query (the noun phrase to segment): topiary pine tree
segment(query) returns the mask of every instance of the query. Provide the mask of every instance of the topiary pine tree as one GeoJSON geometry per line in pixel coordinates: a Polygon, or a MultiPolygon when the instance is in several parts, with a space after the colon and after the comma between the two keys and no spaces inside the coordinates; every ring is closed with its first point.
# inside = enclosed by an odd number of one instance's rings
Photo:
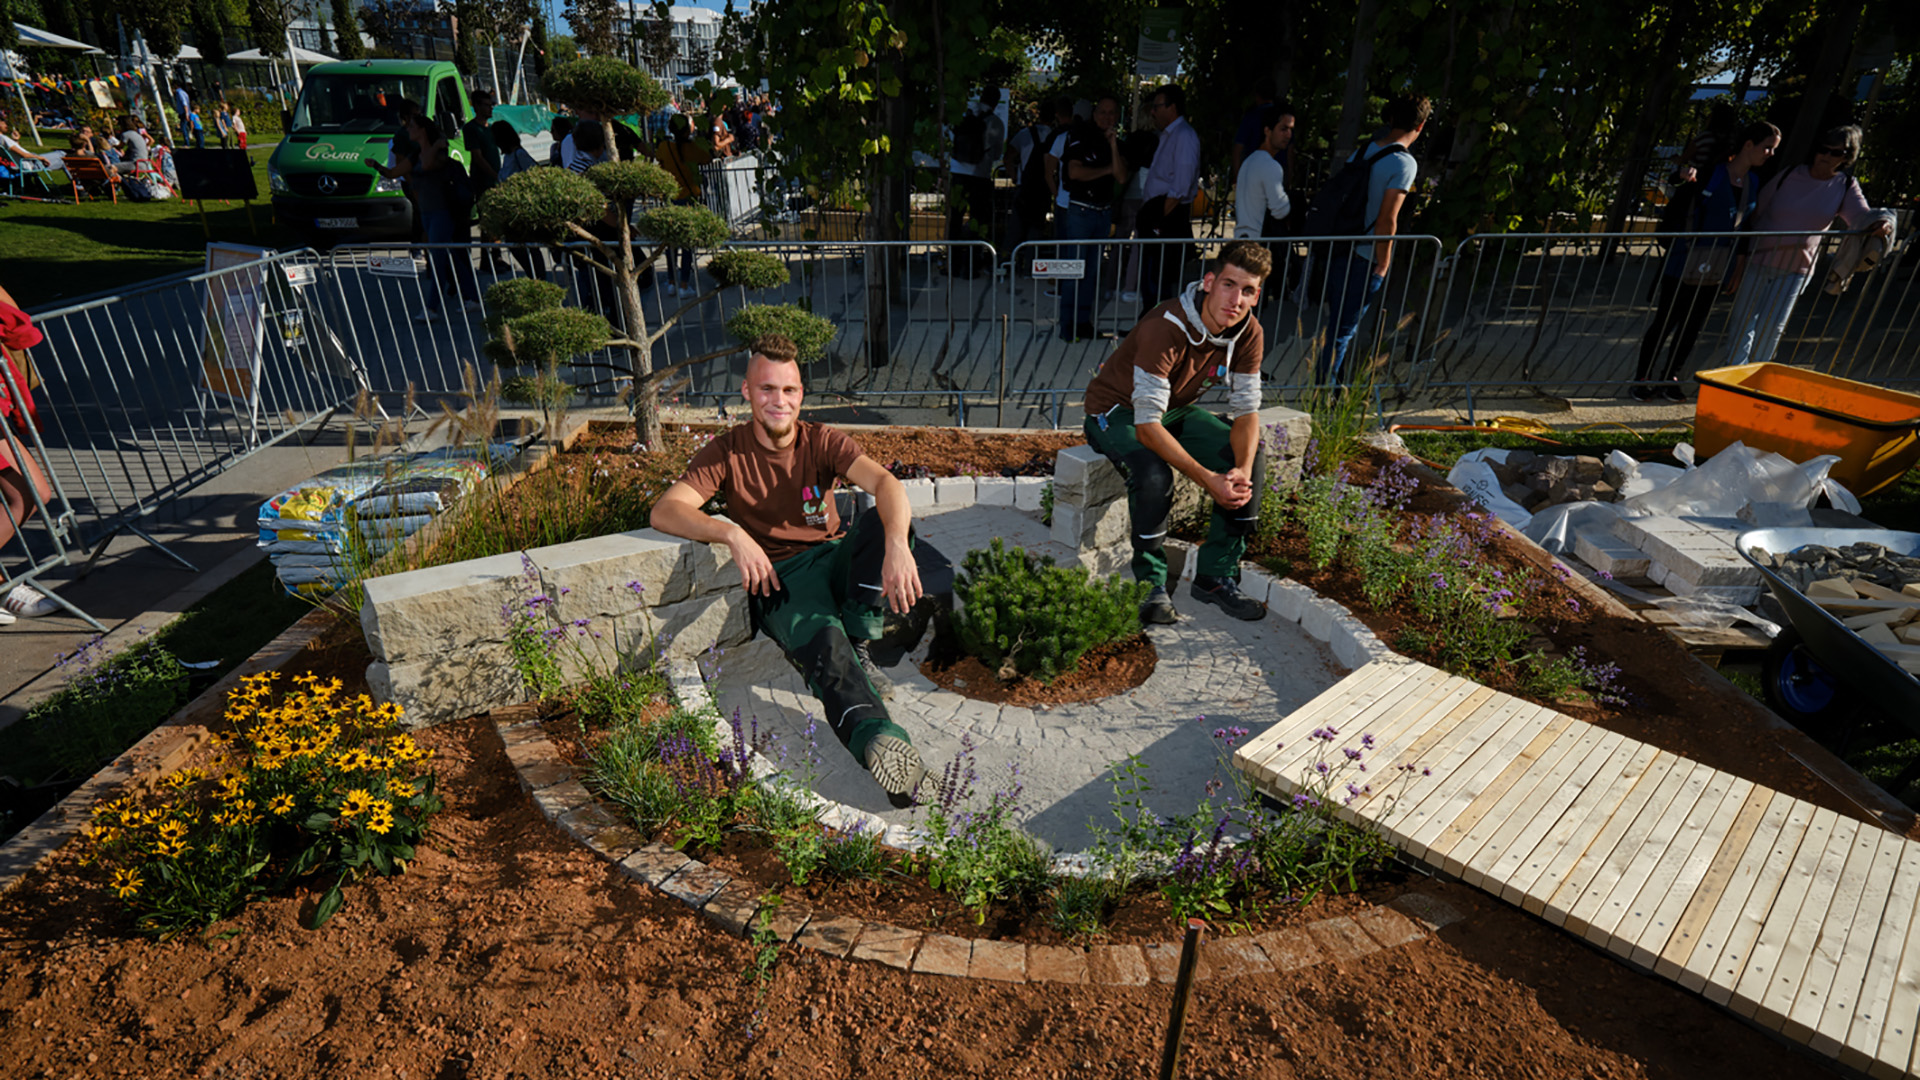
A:
{"type": "MultiPolygon", "coordinates": [[[[600,316],[552,305],[524,306],[496,327],[488,351],[496,358],[549,367],[558,363],[610,370],[633,378],[630,406],[638,442],[656,446],[661,432],[658,397],[665,380],[682,369],[736,352],[736,345],[654,368],[651,349],[691,310],[735,286],[758,290],[783,285],[789,278],[784,264],[770,254],[741,250],[718,251],[707,265],[715,287],[682,305],[650,331],[640,301],[639,276],[666,248],[717,249],[728,239],[728,224],[708,207],[665,205],[680,189],[668,171],[645,159],[618,160],[613,117],[654,111],[668,95],[649,75],[614,57],[591,57],[553,66],[542,82],[548,96],[602,125],[611,160],[577,174],[565,169],[529,169],[492,188],[477,205],[483,230],[508,242],[559,245],[584,240],[592,249],[587,265],[614,282],[626,335],[620,336],[600,316]],[[626,365],[589,363],[578,357],[606,347],[626,350],[626,365]],[[598,321],[605,335],[589,334],[583,318],[598,321]],[[635,205],[645,205],[636,220],[635,205]]],[[[790,305],[746,305],[726,320],[729,333],[742,342],[767,331],[785,333],[799,346],[803,361],[819,356],[837,331],[829,321],[790,305]]]]}

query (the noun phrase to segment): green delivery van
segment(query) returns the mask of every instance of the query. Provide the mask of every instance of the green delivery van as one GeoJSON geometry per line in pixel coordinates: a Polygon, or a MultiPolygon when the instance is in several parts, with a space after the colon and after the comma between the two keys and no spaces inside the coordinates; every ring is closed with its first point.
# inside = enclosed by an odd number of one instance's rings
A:
{"type": "Polygon", "coordinates": [[[402,97],[418,103],[448,137],[451,155],[465,167],[469,161],[460,129],[474,114],[456,66],[446,61],[368,60],[325,63],[311,68],[294,108],[285,116],[286,134],[269,159],[269,185],[276,218],[321,248],[343,243],[412,238],[415,214],[399,180],[385,180],[364,159],[387,160],[390,140],[401,130],[396,108],[402,97]]]}

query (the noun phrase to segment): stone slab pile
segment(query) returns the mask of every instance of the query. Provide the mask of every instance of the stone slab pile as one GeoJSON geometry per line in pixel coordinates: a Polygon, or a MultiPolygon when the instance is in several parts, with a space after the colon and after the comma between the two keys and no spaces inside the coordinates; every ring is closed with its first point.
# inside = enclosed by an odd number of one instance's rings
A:
{"type": "Polygon", "coordinates": [[[1573,554],[1583,562],[1620,580],[1649,579],[1678,595],[1717,599],[1744,606],[1758,602],[1763,586],[1759,572],[1736,552],[1734,545],[1738,535],[1753,526],[1736,518],[1652,515],[1618,520],[1577,530],[1573,554]]]}

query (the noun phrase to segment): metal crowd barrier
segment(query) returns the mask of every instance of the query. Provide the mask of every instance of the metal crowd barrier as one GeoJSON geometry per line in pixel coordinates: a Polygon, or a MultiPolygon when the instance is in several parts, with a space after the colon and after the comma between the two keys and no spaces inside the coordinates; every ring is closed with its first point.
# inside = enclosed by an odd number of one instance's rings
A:
{"type": "MultiPolygon", "coordinates": [[[[1006,353],[995,385],[976,379],[968,389],[995,390],[1017,424],[1022,410],[1053,426],[1078,422],[1077,397],[1108,355],[1156,303],[1177,297],[1203,277],[1204,261],[1213,258],[1228,239],[1199,237],[1193,240],[1105,240],[1028,242],[1015,249],[1008,267],[1004,309],[1009,314],[1006,353]]],[[[1332,380],[1404,387],[1420,352],[1431,310],[1441,243],[1432,236],[1391,237],[1391,269],[1379,291],[1365,298],[1362,316],[1343,354],[1331,345],[1337,314],[1347,306],[1349,279],[1366,272],[1377,242],[1352,238],[1296,237],[1266,241],[1275,259],[1258,312],[1267,346],[1262,368],[1267,389],[1298,395],[1332,380]],[[1337,373],[1331,359],[1342,356],[1337,373]]]]}
{"type": "MultiPolygon", "coordinates": [[[[1447,287],[1439,314],[1444,330],[1431,336],[1422,374],[1429,388],[1474,391],[1504,387],[1565,395],[1620,394],[1634,378],[1645,346],[1657,376],[1676,346],[1651,334],[1671,245],[1698,239],[1727,238],[1727,233],[1569,233],[1565,234],[1484,234],[1464,239],[1448,260],[1447,287]]],[[[1911,270],[1902,279],[1898,269],[1911,244],[1889,255],[1874,272],[1856,276],[1837,297],[1824,292],[1827,268],[1846,234],[1824,231],[1812,275],[1796,301],[1774,354],[1748,356],[1879,382],[1904,382],[1920,376],[1906,347],[1913,340],[1917,309],[1911,270]]],[[[1680,358],[1680,375],[1729,363],[1729,323],[1740,297],[1716,296],[1690,354],[1680,358]]],[[[1816,233],[1748,233],[1742,239],[1804,239],[1816,233]]]]}
{"type": "MultiPolygon", "coordinates": [[[[787,286],[766,290],[727,289],[695,306],[714,285],[698,252],[694,261],[695,296],[667,292],[679,270],[678,253],[659,255],[643,278],[639,302],[650,334],[677,313],[679,322],[653,347],[655,368],[736,346],[726,322],[744,304],[793,304],[831,320],[840,331],[809,375],[811,390],[855,401],[882,398],[960,408],[953,393],[962,374],[993,365],[999,347],[993,249],[987,244],[859,243],[776,241],[731,244],[781,258],[791,274],[787,286]]],[[[375,390],[383,394],[460,395],[470,367],[484,380],[495,368],[485,352],[484,294],[495,282],[533,274],[567,287],[567,305],[599,313],[620,329],[624,323],[613,282],[577,257],[590,253],[585,244],[570,245],[565,253],[538,246],[393,244],[340,246],[328,256],[327,274],[343,308],[356,314],[346,327],[351,352],[362,360],[375,390]]],[[[736,396],[744,358],[735,356],[695,365],[667,385],[675,393],[705,399],[736,396]]],[[[577,367],[565,373],[590,400],[613,401],[628,390],[628,381],[600,369],[577,367]]],[[[625,350],[612,350],[588,362],[627,366],[625,350]]]]}
{"type": "Polygon", "coordinates": [[[139,536],[184,565],[188,562],[155,540],[144,526],[180,497],[254,453],[328,418],[349,404],[362,385],[353,358],[339,344],[317,254],[306,248],[33,316],[46,340],[30,352],[43,384],[37,394],[43,426],[36,447],[56,488],[47,520],[71,522],[65,543],[98,553],[120,531],[139,536]]]}
{"type": "MultiPolygon", "coordinates": [[[[75,518],[60,478],[42,466],[50,460],[38,430],[29,422],[27,409],[15,408],[10,418],[0,421],[0,449],[5,451],[24,490],[0,501],[0,573],[0,598],[21,584],[37,586],[42,575],[69,561],[71,547],[76,541],[75,518]]],[[[28,391],[8,365],[0,363],[0,392],[13,404],[29,400],[28,391]]],[[[104,633],[107,628],[51,588],[39,588],[60,606],[104,633]]],[[[25,349],[18,354],[32,364],[25,349]]]]}

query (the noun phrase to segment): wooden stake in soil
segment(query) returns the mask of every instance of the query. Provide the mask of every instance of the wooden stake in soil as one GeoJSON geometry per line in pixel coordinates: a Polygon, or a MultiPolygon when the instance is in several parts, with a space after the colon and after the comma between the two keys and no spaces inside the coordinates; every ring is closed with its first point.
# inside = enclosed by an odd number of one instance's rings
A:
{"type": "Polygon", "coordinates": [[[1199,919],[1189,919],[1180,959],[1161,1066],[1159,1074],[1160,1080],[1174,1080],[1177,1072],[1187,1006],[1191,995],[1194,973],[1198,960],[1202,931],[1206,923],[1199,919]]]}

